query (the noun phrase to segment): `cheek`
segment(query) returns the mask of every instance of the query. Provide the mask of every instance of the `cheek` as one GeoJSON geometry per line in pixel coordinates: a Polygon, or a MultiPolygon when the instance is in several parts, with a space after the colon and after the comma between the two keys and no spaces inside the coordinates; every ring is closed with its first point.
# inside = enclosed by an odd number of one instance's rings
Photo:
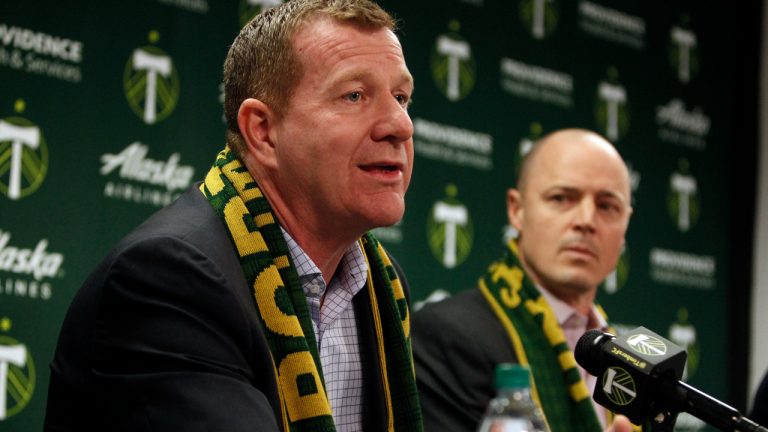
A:
{"type": "Polygon", "coordinates": [[[408,167],[405,171],[403,177],[403,192],[407,191],[408,188],[412,177],[413,167],[412,161],[408,167]]]}
{"type": "Polygon", "coordinates": [[[605,251],[609,254],[612,261],[615,259],[617,260],[621,253],[622,249],[624,245],[624,232],[620,230],[612,233],[604,242],[605,251]]]}
{"type": "Polygon", "coordinates": [[[529,223],[522,232],[522,236],[527,248],[532,256],[537,257],[539,261],[551,261],[556,253],[559,241],[554,235],[551,229],[549,230],[539,225],[533,226],[529,223]]]}

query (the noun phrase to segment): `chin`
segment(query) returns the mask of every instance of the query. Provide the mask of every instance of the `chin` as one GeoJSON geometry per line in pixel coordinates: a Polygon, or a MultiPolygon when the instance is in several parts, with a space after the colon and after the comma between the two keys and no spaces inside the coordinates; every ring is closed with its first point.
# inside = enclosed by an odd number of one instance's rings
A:
{"type": "Polygon", "coordinates": [[[364,218],[368,220],[377,227],[390,226],[395,224],[400,221],[403,217],[405,209],[404,200],[398,196],[393,199],[388,197],[383,197],[378,199],[374,198],[374,202],[369,206],[363,210],[364,218]]]}
{"type": "Polygon", "coordinates": [[[585,274],[584,272],[576,271],[571,271],[562,273],[561,273],[558,279],[561,284],[569,287],[573,290],[579,292],[588,292],[595,289],[600,284],[595,279],[592,274],[585,274]]]}
{"type": "Polygon", "coordinates": [[[566,283],[570,286],[576,291],[581,292],[589,292],[594,290],[598,287],[599,283],[594,281],[592,278],[578,277],[573,277],[566,283]]]}
{"type": "Polygon", "coordinates": [[[388,215],[380,214],[376,218],[371,221],[376,228],[380,227],[384,227],[391,226],[397,223],[402,219],[403,213],[401,212],[397,214],[388,215]]]}

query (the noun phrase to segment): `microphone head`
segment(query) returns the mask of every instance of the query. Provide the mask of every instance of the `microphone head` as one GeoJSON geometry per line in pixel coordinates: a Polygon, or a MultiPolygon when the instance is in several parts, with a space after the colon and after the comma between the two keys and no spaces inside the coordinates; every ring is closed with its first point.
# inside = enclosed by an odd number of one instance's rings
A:
{"type": "Polygon", "coordinates": [[[626,415],[634,424],[641,424],[659,414],[657,403],[661,397],[658,393],[659,377],[671,375],[675,378],[680,378],[686,359],[685,351],[642,326],[618,336],[591,329],[580,338],[574,350],[577,363],[589,373],[597,377],[598,381],[593,394],[593,399],[613,412],[626,415]]]}
{"type": "Polygon", "coordinates": [[[577,363],[589,373],[594,376],[598,376],[600,372],[601,350],[603,345],[610,340],[615,339],[614,335],[596,329],[592,329],[584,333],[578,341],[574,352],[577,363]]]}

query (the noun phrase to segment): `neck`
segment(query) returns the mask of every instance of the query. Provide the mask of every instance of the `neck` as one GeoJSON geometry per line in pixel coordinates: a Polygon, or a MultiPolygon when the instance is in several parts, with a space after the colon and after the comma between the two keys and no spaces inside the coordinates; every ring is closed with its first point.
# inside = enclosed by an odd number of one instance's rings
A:
{"type": "Polygon", "coordinates": [[[335,273],[346,251],[356,238],[343,241],[333,241],[333,239],[321,237],[310,230],[309,231],[303,219],[300,224],[292,223],[296,221],[285,217],[281,217],[279,213],[275,212],[281,225],[294,239],[304,252],[321,271],[324,282],[328,285],[331,279],[335,273]]]}
{"type": "Polygon", "coordinates": [[[540,285],[548,290],[551,294],[574,309],[576,312],[585,316],[589,316],[593,305],[596,293],[596,288],[587,291],[583,291],[583,287],[576,288],[568,286],[559,286],[553,289],[545,285],[540,285]]]}
{"type": "Polygon", "coordinates": [[[337,229],[315,212],[293,208],[288,205],[272,182],[268,180],[257,180],[260,188],[270,205],[281,226],[286,230],[319,269],[327,285],[335,273],[341,260],[349,246],[364,234],[351,229],[337,229]]]}
{"type": "Polygon", "coordinates": [[[537,272],[532,270],[526,261],[523,253],[521,252],[518,257],[521,264],[526,273],[536,285],[545,289],[555,297],[570,306],[578,313],[588,316],[594,302],[597,290],[597,286],[587,286],[583,284],[575,283],[571,284],[542,279],[537,272]]]}

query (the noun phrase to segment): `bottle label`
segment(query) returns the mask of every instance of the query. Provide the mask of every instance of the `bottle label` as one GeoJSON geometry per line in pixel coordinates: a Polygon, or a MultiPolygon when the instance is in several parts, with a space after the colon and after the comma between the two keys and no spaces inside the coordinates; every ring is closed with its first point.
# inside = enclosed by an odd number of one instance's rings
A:
{"type": "Polygon", "coordinates": [[[488,430],[490,432],[525,432],[530,430],[530,423],[524,419],[507,418],[507,419],[495,419],[488,430]]]}

